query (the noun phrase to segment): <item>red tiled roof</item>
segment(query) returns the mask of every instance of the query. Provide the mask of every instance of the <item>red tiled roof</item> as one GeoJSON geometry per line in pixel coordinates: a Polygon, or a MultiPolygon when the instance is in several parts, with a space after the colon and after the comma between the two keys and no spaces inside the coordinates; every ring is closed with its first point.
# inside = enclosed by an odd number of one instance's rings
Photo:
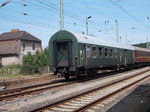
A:
{"type": "Polygon", "coordinates": [[[34,41],[41,42],[41,40],[34,36],[24,31],[18,31],[16,32],[7,32],[0,35],[0,41],[8,40],[15,39],[26,40],[30,41],[34,41]]]}

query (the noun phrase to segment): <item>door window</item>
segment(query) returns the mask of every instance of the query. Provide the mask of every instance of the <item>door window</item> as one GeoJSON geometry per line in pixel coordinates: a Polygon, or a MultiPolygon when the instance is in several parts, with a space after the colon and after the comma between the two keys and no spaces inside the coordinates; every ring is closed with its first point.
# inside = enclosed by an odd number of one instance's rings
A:
{"type": "Polygon", "coordinates": [[[104,53],[105,51],[105,58],[108,58],[108,48],[105,48],[104,53]]]}
{"type": "Polygon", "coordinates": [[[80,56],[83,57],[83,45],[81,43],[80,48],[80,56]]]}
{"type": "Polygon", "coordinates": [[[97,56],[97,51],[96,46],[94,46],[92,47],[91,56],[92,58],[96,58],[97,56]]]}
{"type": "Polygon", "coordinates": [[[89,58],[90,58],[90,53],[91,49],[90,45],[86,45],[86,57],[89,58]]]}
{"type": "Polygon", "coordinates": [[[59,53],[62,54],[63,54],[65,50],[64,47],[63,48],[62,46],[58,48],[59,53]]]}

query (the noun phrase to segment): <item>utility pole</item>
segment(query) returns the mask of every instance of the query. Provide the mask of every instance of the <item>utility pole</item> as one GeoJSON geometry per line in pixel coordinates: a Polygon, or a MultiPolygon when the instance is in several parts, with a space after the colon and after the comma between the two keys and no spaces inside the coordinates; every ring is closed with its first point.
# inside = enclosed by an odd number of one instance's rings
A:
{"type": "Polygon", "coordinates": [[[146,47],[149,48],[149,45],[148,38],[147,36],[146,47]]]}
{"type": "Polygon", "coordinates": [[[59,17],[60,15],[60,22],[59,20],[60,26],[60,30],[63,30],[64,28],[64,13],[63,4],[63,0],[60,0],[59,3],[59,7],[60,5],[59,10],[59,15],[60,13],[59,17]]]}
{"type": "Polygon", "coordinates": [[[119,21],[115,20],[116,26],[116,41],[119,42],[119,35],[118,26],[118,22],[119,21]]]}
{"type": "Polygon", "coordinates": [[[86,16],[86,32],[88,36],[88,19],[92,18],[90,17],[92,16],[88,16],[87,18],[86,16]]]}

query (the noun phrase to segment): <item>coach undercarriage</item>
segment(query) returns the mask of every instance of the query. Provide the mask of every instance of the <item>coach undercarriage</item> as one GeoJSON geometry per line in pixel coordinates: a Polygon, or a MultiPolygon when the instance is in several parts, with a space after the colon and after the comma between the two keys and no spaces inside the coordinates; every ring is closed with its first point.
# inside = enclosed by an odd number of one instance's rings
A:
{"type": "Polygon", "coordinates": [[[89,75],[96,75],[99,69],[100,70],[118,70],[130,68],[136,67],[132,64],[130,64],[127,66],[123,65],[117,66],[118,65],[114,66],[99,67],[59,67],[55,68],[55,71],[51,69],[54,73],[55,75],[59,74],[64,77],[65,77],[66,80],[70,80],[68,79],[73,76],[74,77],[80,78],[78,77],[85,75],[83,76],[87,75],[91,76],[89,75]]]}

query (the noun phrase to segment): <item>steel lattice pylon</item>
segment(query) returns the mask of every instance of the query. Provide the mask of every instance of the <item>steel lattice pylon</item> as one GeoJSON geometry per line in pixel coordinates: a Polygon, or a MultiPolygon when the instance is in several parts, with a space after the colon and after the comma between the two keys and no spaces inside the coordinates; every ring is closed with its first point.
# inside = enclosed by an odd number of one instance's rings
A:
{"type": "Polygon", "coordinates": [[[60,5],[60,9],[59,7],[60,13],[60,23],[59,21],[60,25],[60,30],[63,30],[64,28],[64,15],[63,4],[63,0],[58,1],[61,3],[59,3],[60,5]]]}

